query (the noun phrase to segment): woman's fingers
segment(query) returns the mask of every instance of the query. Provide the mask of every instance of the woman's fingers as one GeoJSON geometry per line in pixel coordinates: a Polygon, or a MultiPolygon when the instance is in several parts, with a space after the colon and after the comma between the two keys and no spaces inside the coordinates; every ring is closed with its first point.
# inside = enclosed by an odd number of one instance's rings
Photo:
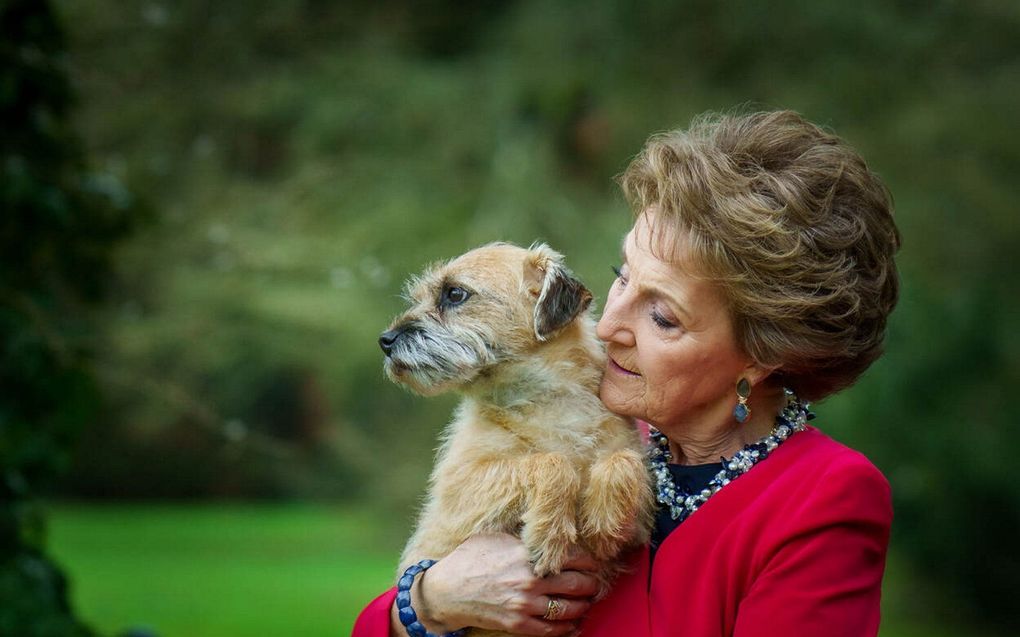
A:
{"type": "Polygon", "coordinates": [[[594,572],[599,570],[600,566],[599,562],[589,553],[585,550],[577,545],[572,545],[566,560],[562,566],[563,571],[573,570],[574,571],[590,571],[594,572]]]}
{"type": "Polygon", "coordinates": [[[538,595],[520,595],[504,606],[504,612],[480,627],[508,632],[517,635],[539,637],[545,635],[565,635],[575,630],[591,605],[587,599],[571,599],[538,595]]]}
{"type": "Polygon", "coordinates": [[[532,614],[550,622],[560,622],[581,619],[587,612],[592,603],[585,599],[573,599],[550,596],[542,596],[537,599],[537,606],[532,614]]]}
{"type": "Polygon", "coordinates": [[[529,617],[525,617],[505,627],[501,627],[502,630],[506,630],[516,635],[525,635],[531,637],[554,636],[566,635],[576,630],[578,626],[578,622],[574,621],[549,621],[538,618],[529,617]]]}
{"type": "Polygon", "coordinates": [[[547,576],[541,579],[538,588],[544,594],[551,597],[584,598],[589,598],[595,595],[599,589],[599,581],[594,575],[588,572],[570,570],[547,576]]]}

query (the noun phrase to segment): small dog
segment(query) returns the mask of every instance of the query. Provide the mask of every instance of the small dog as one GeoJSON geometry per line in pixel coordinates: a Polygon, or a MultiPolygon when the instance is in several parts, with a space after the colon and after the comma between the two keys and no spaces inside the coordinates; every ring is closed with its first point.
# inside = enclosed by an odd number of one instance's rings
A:
{"type": "Polygon", "coordinates": [[[378,341],[385,354],[385,371],[392,380],[424,396],[454,390],[464,397],[444,435],[417,528],[403,552],[399,572],[421,559],[443,557],[473,534],[497,531],[518,534],[530,551],[537,576],[560,572],[572,544],[580,544],[602,563],[603,592],[619,567],[612,561],[626,548],[647,542],[654,500],[643,447],[633,423],[608,411],[596,395],[605,366],[605,354],[587,310],[593,296],[564,266],[562,256],[543,244],[528,249],[497,242],[432,267],[406,285],[411,308],[396,319],[378,341]]]}

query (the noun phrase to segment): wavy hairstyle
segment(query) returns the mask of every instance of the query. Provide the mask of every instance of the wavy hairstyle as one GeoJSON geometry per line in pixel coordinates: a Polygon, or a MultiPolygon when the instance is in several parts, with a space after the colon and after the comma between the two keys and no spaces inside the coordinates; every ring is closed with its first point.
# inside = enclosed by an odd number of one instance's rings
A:
{"type": "Polygon", "coordinates": [[[808,400],[818,400],[852,384],[881,354],[887,318],[897,302],[899,282],[893,256],[900,246],[900,236],[893,219],[890,192],[858,153],[837,136],[813,124],[791,110],[737,115],[706,114],[696,118],[689,129],[653,135],[618,180],[636,216],[654,210],[658,251],[668,259],[678,260],[681,248],[698,273],[720,284],[728,303],[739,346],[761,365],[775,368],[774,379],[808,400]]]}

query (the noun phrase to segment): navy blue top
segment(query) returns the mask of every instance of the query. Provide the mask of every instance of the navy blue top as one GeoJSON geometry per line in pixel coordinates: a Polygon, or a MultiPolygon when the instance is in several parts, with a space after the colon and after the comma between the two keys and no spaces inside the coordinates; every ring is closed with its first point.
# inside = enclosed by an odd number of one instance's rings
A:
{"type": "MultiPolygon", "coordinates": [[[[695,465],[687,465],[669,464],[668,466],[678,493],[688,495],[699,492],[706,488],[711,480],[722,470],[722,462],[709,464],[695,465]]],[[[680,521],[672,519],[668,508],[660,504],[656,512],[655,522],[652,532],[650,543],[650,559],[654,560],[657,549],[669,534],[679,526],[680,521]]]]}

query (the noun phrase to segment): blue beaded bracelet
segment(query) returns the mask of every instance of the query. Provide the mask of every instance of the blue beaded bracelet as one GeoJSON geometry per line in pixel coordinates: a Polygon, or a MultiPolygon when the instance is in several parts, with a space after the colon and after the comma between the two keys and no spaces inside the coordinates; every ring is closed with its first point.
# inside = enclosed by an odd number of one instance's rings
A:
{"type": "MultiPolygon", "coordinates": [[[[410,637],[438,637],[434,634],[427,632],[423,625],[419,622],[416,614],[411,605],[411,595],[410,590],[417,575],[423,572],[435,564],[435,560],[425,559],[408,567],[398,581],[396,603],[400,620],[410,637]]],[[[462,637],[465,633],[464,628],[445,634],[441,637],[462,637]]]]}

